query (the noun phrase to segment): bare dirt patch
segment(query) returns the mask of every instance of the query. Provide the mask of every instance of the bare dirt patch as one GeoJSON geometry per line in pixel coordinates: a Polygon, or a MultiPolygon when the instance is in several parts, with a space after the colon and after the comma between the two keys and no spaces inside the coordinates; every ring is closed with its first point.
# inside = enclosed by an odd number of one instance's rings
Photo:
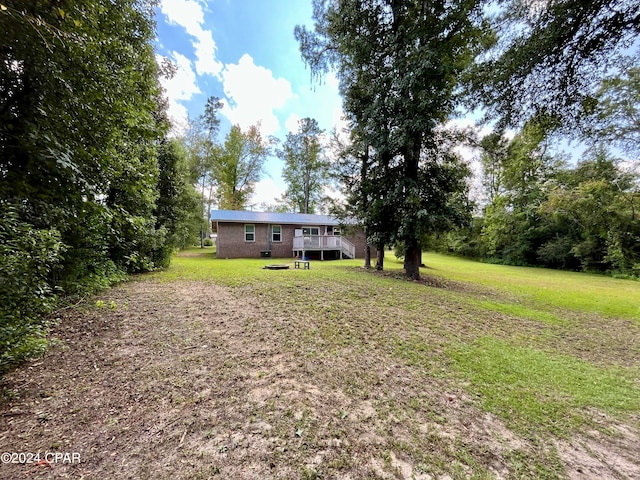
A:
{"type": "MultiPolygon", "coordinates": [[[[80,463],[0,464],[0,478],[171,479],[243,479],[270,478],[409,479],[462,478],[477,475],[500,478],[533,478],[532,470],[518,466],[532,458],[563,459],[571,478],[632,478],[639,470],[632,453],[638,445],[626,440],[612,441],[602,435],[545,446],[509,431],[499,419],[478,410],[475,400],[460,388],[374,348],[366,349],[366,336],[362,338],[362,348],[340,347],[337,341],[322,349],[325,316],[303,317],[295,310],[282,309],[242,289],[231,290],[209,282],[162,282],[141,278],[113,289],[75,309],[64,311],[54,333],[61,343],[41,359],[31,362],[4,378],[5,398],[0,408],[0,452],[40,452],[79,453],[80,463]]],[[[638,438],[635,429],[620,424],[621,439],[638,438]]],[[[345,323],[342,335],[361,335],[345,323]]]]}

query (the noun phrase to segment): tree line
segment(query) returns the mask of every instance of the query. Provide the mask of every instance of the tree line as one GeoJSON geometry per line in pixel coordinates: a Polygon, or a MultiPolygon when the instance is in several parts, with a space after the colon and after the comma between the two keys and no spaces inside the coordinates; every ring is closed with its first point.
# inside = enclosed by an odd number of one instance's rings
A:
{"type": "Polygon", "coordinates": [[[479,213],[466,225],[440,235],[429,235],[423,239],[425,246],[437,250],[492,262],[516,265],[534,265],[554,268],[598,272],[610,272],[620,275],[640,277],[640,220],[638,213],[640,194],[637,173],[611,155],[605,148],[599,146],[587,151],[575,166],[547,153],[538,131],[530,126],[510,140],[496,133],[482,138],[483,188],[487,202],[479,213]]]}
{"type": "Polygon", "coordinates": [[[156,63],[153,47],[155,31],[153,2],[144,0],[38,1],[2,0],[0,7],[0,149],[0,363],[0,374],[29,354],[40,352],[46,345],[46,316],[56,307],[61,296],[82,295],[123,279],[127,273],[147,271],[167,266],[174,247],[183,245],[188,239],[189,220],[199,203],[178,147],[167,136],[169,125],[159,77],[171,69],[156,63]]]}

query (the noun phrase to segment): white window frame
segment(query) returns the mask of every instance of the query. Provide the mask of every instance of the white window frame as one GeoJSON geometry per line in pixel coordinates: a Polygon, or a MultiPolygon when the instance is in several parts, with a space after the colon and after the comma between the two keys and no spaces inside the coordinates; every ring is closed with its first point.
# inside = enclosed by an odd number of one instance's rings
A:
{"type": "Polygon", "coordinates": [[[282,226],[280,225],[272,225],[272,242],[278,243],[282,242],[282,226]],[[275,231],[276,228],[280,230],[277,232],[275,231]],[[278,237],[280,238],[276,239],[276,235],[280,236],[278,237]]]}
{"type": "Polygon", "coordinates": [[[244,227],[244,241],[248,243],[253,243],[255,242],[256,234],[255,224],[245,224],[244,227]],[[247,237],[249,236],[247,235],[252,235],[253,239],[249,240],[247,237]],[[248,227],[251,227],[252,231],[249,231],[248,227]]]}

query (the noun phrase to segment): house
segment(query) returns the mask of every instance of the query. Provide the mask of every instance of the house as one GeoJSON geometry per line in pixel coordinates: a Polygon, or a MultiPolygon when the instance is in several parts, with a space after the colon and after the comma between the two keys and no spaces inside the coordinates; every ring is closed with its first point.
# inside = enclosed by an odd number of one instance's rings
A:
{"type": "Polygon", "coordinates": [[[210,212],[213,231],[217,232],[217,258],[277,257],[281,258],[304,257],[321,260],[348,258],[363,258],[366,244],[364,233],[358,227],[351,227],[343,232],[339,221],[333,216],[323,215],[265,212],[219,210],[210,212]]]}

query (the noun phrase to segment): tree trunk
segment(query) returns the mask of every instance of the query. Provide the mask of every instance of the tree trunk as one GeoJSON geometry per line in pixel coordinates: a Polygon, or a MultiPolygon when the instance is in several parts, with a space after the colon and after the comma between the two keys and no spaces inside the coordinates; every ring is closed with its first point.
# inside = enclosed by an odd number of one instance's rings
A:
{"type": "Polygon", "coordinates": [[[420,277],[420,273],[419,268],[421,261],[421,252],[417,242],[415,241],[411,241],[406,244],[405,251],[404,264],[405,272],[405,276],[414,280],[418,280],[420,277]]]}
{"type": "Polygon", "coordinates": [[[363,230],[365,241],[364,262],[364,268],[369,269],[371,268],[371,248],[368,242],[367,241],[368,230],[365,226],[363,230]]]}
{"type": "MultiPolygon", "coordinates": [[[[204,248],[204,226],[203,222],[205,220],[201,217],[200,228],[200,248],[204,248]]],[[[202,202],[204,205],[205,199],[205,179],[204,175],[206,175],[207,174],[203,174],[202,181],[202,185],[201,196],[202,202]]]]}
{"type": "MultiPolygon", "coordinates": [[[[419,229],[419,220],[414,206],[410,202],[407,206],[407,217],[404,222],[409,223],[408,227],[410,238],[405,238],[405,257],[404,262],[405,272],[405,276],[411,279],[416,280],[420,278],[419,266],[421,262],[421,253],[417,236],[419,229]]],[[[411,143],[404,153],[405,171],[405,180],[407,187],[407,193],[410,195],[417,194],[418,188],[417,184],[418,178],[420,152],[422,143],[419,134],[416,134],[411,143]]]]}
{"type": "Polygon", "coordinates": [[[376,270],[381,271],[383,270],[384,266],[384,244],[377,244],[376,247],[377,251],[376,260],[376,270]]]}

